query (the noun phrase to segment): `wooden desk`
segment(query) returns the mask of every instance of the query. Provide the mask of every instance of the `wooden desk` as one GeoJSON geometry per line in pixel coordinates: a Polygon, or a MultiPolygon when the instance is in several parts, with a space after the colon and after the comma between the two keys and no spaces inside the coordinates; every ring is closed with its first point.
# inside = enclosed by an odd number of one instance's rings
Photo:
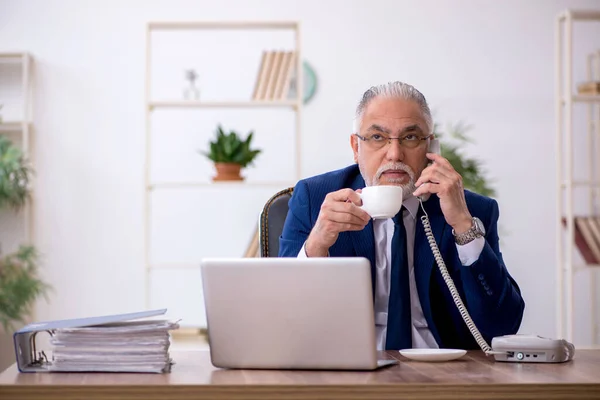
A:
{"type": "Polygon", "coordinates": [[[480,352],[471,352],[459,360],[443,363],[428,363],[409,361],[395,352],[386,352],[383,357],[401,359],[401,364],[372,372],[273,371],[219,370],[212,367],[208,351],[172,353],[176,364],[170,374],[47,373],[21,374],[14,365],[0,375],[0,399],[32,399],[39,400],[62,399],[239,399],[406,399],[497,399],[501,398],[520,399],[600,399],[600,350],[578,350],[573,361],[561,364],[521,364],[497,363],[480,352]]]}

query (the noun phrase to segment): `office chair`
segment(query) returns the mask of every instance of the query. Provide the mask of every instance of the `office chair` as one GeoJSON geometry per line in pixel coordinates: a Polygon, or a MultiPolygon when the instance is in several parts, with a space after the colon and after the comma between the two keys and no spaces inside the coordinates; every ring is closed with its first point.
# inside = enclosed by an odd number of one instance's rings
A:
{"type": "Polygon", "coordinates": [[[280,191],[271,197],[266,203],[260,216],[259,229],[260,257],[277,257],[279,249],[279,238],[281,235],[288,210],[288,203],[293,193],[294,188],[290,187],[280,191]]]}

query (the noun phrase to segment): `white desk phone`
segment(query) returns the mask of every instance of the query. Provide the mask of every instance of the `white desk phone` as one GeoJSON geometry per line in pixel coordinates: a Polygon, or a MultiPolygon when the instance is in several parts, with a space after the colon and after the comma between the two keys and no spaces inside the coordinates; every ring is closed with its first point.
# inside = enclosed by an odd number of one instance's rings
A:
{"type": "MultiPolygon", "coordinates": [[[[575,350],[574,345],[563,339],[551,339],[533,335],[507,335],[493,338],[491,348],[487,343],[472,320],[461,298],[447,269],[432,232],[428,216],[422,203],[428,200],[429,195],[419,196],[420,205],[424,214],[421,219],[428,241],[441,274],[465,323],[478,344],[486,355],[493,355],[496,361],[511,362],[551,363],[562,362],[572,360],[575,350]]],[[[427,150],[431,153],[441,154],[440,145],[438,139],[431,139],[427,150]]]]}

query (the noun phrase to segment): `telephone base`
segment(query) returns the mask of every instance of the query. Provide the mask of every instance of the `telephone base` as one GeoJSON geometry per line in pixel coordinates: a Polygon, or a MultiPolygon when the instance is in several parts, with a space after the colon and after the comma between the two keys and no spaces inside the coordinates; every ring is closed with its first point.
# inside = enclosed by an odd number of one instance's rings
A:
{"type": "Polygon", "coordinates": [[[519,334],[515,335],[507,335],[493,338],[492,343],[492,348],[494,352],[501,352],[494,355],[495,360],[500,362],[539,363],[557,363],[569,361],[573,358],[575,351],[574,345],[562,339],[551,339],[542,337],[535,335],[526,335],[519,334]]]}

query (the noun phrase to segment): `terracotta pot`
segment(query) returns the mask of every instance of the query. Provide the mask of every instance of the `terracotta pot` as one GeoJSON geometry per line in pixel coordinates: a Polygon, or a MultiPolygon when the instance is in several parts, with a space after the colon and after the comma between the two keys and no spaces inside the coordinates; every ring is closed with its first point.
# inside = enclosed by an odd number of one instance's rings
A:
{"type": "Polygon", "coordinates": [[[215,168],[217,172],[217,175],[213,177],[213,181],[242,181],[245,179],[240,174],[241,169],[241,165],[233,163],[215,163],[215,168]]]}

